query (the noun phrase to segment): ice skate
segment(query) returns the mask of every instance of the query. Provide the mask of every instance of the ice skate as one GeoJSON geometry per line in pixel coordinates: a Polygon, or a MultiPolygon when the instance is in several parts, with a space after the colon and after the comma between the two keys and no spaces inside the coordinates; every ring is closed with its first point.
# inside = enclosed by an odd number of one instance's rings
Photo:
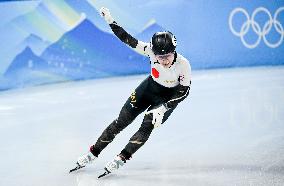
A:
{"type": "Polygon", "coordinates": [[[90,164],[98,157],[94,156],[91,152],[87,152],[89,153],[83,155],[78,158],[77,163],[81,166],[87,166],[85,165],[90,164]]]}
{"type": "Polygon", "coordinates": [[[97,157],[95,156],[90,152],[87,153],[79,157],[76,163],[78,165],[75,168],[70,170],[69,173],[70,173],[77,170],[82,168],[86,166],[88,164],[90,164],[94,162],[94,161],[97,157]]]}
{"type": "Polygon", "coordinates": [[[106,171],[103,174],[98,177],[99,178],[100,178],[107,175],[116,170],[120,168],[119,167],[123,166],[126,162],[126,159],[121,155],[117,155],[113,160],[107,163],[104,169],[106,171]]]}

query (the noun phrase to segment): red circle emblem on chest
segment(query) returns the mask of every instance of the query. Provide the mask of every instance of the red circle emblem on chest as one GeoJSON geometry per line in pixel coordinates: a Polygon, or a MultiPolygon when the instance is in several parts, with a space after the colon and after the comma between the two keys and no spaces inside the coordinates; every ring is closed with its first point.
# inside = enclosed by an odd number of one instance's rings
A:
{"type": "Polygon", "coordinates": [[[152,74],[155,78],[159,78],[159,71],[156,70],[158,69],[152,68],[152,74]]]}

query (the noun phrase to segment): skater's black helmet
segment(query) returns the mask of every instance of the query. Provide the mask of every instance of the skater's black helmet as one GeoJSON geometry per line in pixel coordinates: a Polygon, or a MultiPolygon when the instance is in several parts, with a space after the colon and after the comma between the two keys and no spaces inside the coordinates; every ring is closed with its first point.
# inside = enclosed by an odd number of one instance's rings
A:
{"type": "Polygon", "coordinates": [[[175,51],[177,43],[176,40],[175,36],[170,32],[169,31],[166,31],[162,32],[158,32],[153,35],[151,41],[151,45],[152,51],[153,51],[155,55],[162,55],[170,53],[175,51]]]}

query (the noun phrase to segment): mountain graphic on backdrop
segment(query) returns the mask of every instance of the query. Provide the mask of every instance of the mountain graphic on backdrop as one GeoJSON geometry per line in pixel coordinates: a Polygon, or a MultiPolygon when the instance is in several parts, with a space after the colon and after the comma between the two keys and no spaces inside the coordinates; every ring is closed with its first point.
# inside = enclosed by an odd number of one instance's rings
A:
{"type": "Polygon", "coordinates": [[[23,70],[28,71],[35,70],[46,69],[48,66],[48,64],[42,59],[33,53],[33,52],[30,47],[26,47],[21,53],[17,55],[11,64],[8,68],[4,75],[5,77],[12,76],[16,74],[20,74],[18,73],[23,70]]]}
{"type": "MultiPolygon", "coordinates": [[[[52,43],[58,40],[66,31],[70,30],[80,22],[82,15],[77,13],[73,10],[68,5],[65,1],[57,1],[43,0],[36,3],[32,3],[36,6],[30,10],[12,19],[4,25],[0,27],[0,39],[2,43],[5,43],[5,47],[0,50],[1,61],[0,74],[3,74],[14,58],[18,54],[25,48],[20,46],[22,41],[28,37],[32,34],[38,36],[44,40],[52,43]]],[[[31,49],[38,55],[43,51],[42,47],[38,50],[31,46],[31,49]]]]}
{"type": "Polygon", "coordinates": [[[66,33],[56,42],[47,48],[40,57],[46,61],[49,61],[49,64],[55,67],[59,67],[58,73],[63,74],[67,77],[74,80],[77,79],[82,79],[111,76],[116,75],[121,75],[145,73],[149,71],[149,63],[147,62],[147,58],[137,53],[118,39],[115,35],[104,32],[96,27],[92,22],[87,19],[85,19],[74,29],[66,33]]]}
{"type": "Polygon", "coordinates": [[[162,31],[165,31],[165,29],[161,26],[153,19],[151,20],[147,23],[142,31],[135,36],[138,39],[145,42],[150,42],[151,39],[154,33],[162,31]]]}
{"type": "Polygon", "coordinates": [[[18,46],[18,47],[22,49],[22,50],[19,51],[21,51],[26,48],[27,46],[31,48],[31,49],[36,55],[40,55],[50,44],[51,43],[47,41],[43,41],[43,39],[42,39],[38,36],[34,34],[31,34],[21,42],[18,46]]]}
{"type": "MultiPolygon", "coordinates": [[[[149,72],[150,66],[147,58],[137,53],[123,43],[113,34],[107,33],[97,28],[92,22],[85,18],[79,25],[72,30],[66,33],[56,42],[48,46],[40,56],[36,55],[29,45],[20,53],[16,56],[8,68],[4,75],[5,78],[12,79],[18,79],[21,83],[23,85],[35,85],[44,83],[71,80],[76,80],[114,76],[136,74],[141,74],[149,72]]],[[[25,39],[24,44],[39,44],[43,41],[35,35],[32,35],[25,39]]],[[[20,83],[15,81],[14,84],[10,84],[5,88],[11,88],[20,83]]]]}
{"type": "Polygon", "coordinates": [[[32,51],[30,47],[26,47],[21,53],[16,56],[8,68],[4,75],[4,81],[2,81],[0,89],[4,90],[17,87],[21,87],[37,85],[54,82],[57,81],[57,82],[62,81],[66,81],[67,79],[60,75],[56,74],[56,70],[52,67],[44,60],[38,56],[32,51]]]}

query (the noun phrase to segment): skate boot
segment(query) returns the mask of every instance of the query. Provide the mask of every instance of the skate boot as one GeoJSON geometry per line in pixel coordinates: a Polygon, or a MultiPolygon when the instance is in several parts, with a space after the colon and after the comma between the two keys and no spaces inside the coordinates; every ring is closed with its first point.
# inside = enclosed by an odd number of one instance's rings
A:
{"type": "Polygon", "coordinates": [[[105,169],[105,170],[109,172],[109,173],[114,171],[118,169],[126,163],[126,159],[121,155],[117,155],[114,159],[114,160],[111,161],[106,164],[105,169]]]}
{"type": "Polygon", "coordinates": [[[83,155],[79,157],[76,163],[76,167],[70,170],[69,173],[73,172],[85,167],[88,164],[90,164],[98,157],[94,156],[91,152],[87,152],[89,153],[83,155]]]}
{"type": "Polygon", "coordinates": [[[91,152],[87,152],[89,153],[83,155],[78,158],[77,163],[79,166],[83,167],[87,165],[88,164],[90,164],[98,157],[94,156],[91,152]]]}
{"type": "Polygon", "coordinates": [[[97,178],[101,178],[105,176],[118,169],[126,163],[126,158],[121,154],[120,154],[116,156],[112,161],[107,163],[104,169],[106,171],[97,178]]]}

